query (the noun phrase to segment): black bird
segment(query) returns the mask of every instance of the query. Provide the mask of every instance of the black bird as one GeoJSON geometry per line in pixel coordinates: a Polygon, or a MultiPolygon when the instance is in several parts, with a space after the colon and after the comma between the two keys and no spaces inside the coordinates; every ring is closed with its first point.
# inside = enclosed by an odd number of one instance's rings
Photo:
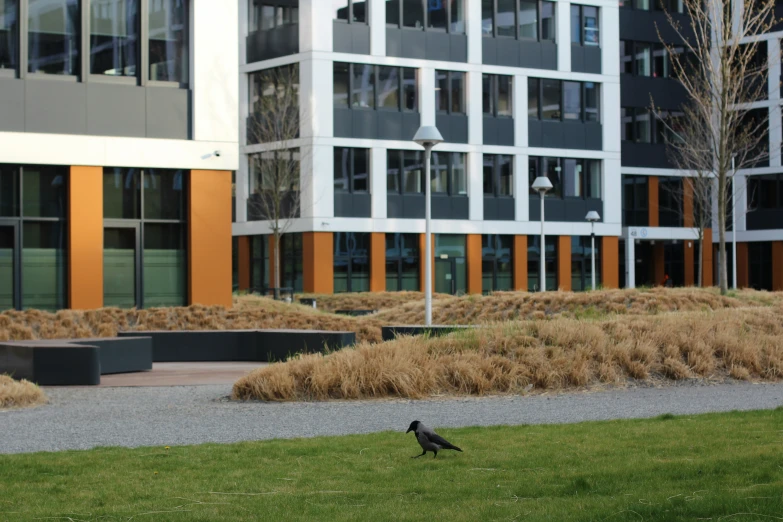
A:
{"type": "Polygon", "coordinates": [[[410,425],[406,433],[413,431],[419,443],[423,450],[422,454],[410,458],[417,458],[423,456],[430,450],[434,453],[435,459],[439,450],[443,449],[448,449],[463,452],[460,448],[451,444],[433,430],[423,424],[419,421],[415,420],[410,425]]]}

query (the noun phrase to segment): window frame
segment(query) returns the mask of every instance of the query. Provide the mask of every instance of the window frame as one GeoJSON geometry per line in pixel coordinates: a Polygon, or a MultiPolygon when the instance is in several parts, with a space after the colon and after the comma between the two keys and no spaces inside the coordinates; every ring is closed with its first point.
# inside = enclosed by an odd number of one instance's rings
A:
{"type": "MultiPolygon", "coordinates": [[[[466,95],[467,73],[463,71],[456,71],[435,69],[436,89],[440,89],[437,85],[438,77],[439,73],[446,73],[447,96],[446,100],[447,110],[444,111],[439,108],[439,104],[436,103],[436,114],[467,115],[467,99],[466,95]],[[460,102],[461,110],[460,112],[454,112],[453,109],[454,91],[453,87],[454,75],[462,75],[462,83],[460,96],[461,100],[460,102]]],[[[443,94],[441,89],[441,100],[443,95],[443,94]]]]}
{"type": "MultiPolygon", "coordinates": [[[[547,1],[553,4],[557,3],[550,0],[535,0],[536,6],[536,24],[537,38],[532,38],[520,35],[519,16],[521,0],[514,0],[515,4],[514,15],[514,36],[499,36],[497,20],[498,16],[498,0],[490,0],[492,3],[492,33],[486,33],[482,32],[482,36],[486,38],[491,38],[512,39],[524,41],[550,42],[557,43],[557,33],[556,22],[554,33],[551,39],[546,39],[542,38],[543,30],[543,20],[542,16],[543,8],[543,2],[547,1]]],[[[556,18],[556,6],[553,6],[554,17],[556,18]]]]}
{"type": "Polygon", "coordinates": [[[490,95],[491,113],[484,112],[482,105],[482,113],[484,117],[514,119],[514,77],[511,75],[505,75],[486,73],[482,73],[482,90],[483,88],[483,81],[486,76],[490,79],[490,95]],[[500,115],[498,109],[500,97],[500,77],[507,77],[509,82],[509,105],[510,115],[500,115]]]}
{"type": "MultiPolygon", "coordinates": [[[[540,121],[574,123],[593,123],[602,124],[601,117],[600,95],[601,83],[594,82],[567,80],[561,80],[549,78],[530,77],[527,78],[528,82],[528,90],[530,90],[531,80],[536,82],[537,117],[531,117],[530,112],[530,108],[528,105],[528,121],[540,121]],[[543,98],[544,80],[559,82],[560,98],[559,119],[543,119],[543,98]],[[575,120],[569,120],[564,118],[565,110],[565,83],[579,83],[580,103],[579,119],[575,120]],[[598,103],[595,112],[597,116],[596,120],[587,120],[588,110],[586,101],[587,99],[588,84],[592,84],[596,90],[597,94],[595,98],[598,103]]],[[[528,92],[528,101],[530,100],[530,96],[528,92]]]]}
{"type": "MultiPolygon", "coordinates": [[[[337,65],[348,65],[347,107],[341,105],[338,109],[345,110],[377,111],[419,113],[419,86],[417,81],[415,85],[416,95],[414,110],[406,107],[405,98],[405,86],[404,75],[406,70],[418,71],[415,67],[393,66],[335,61],[332,66],[333,71],[337,65]],[[353,106],[354,66],[368,66],[372,67],[373,87],[373,93],[372,97],[373,103],[373,107],[367,107],[353,106]],[[380,78],[380,67],[390,67],[398,69],[398,101],[396,110],[388,107],[379,107],[379,91],[378,87],[380,78]]],[[[334,96],[333,94],[332,103],[334,108],[334,96]]]]}
{"type": "Polygon", "coordinates": [[[567,201],[603,201],[603,160],[600,159],[588,158],[537,156],[530,155],[528,158],[528,185],[530,186],[528,194],[530,198],[537,198],[541,196],[532,188],[531,171],[531,163],[535,162],[535,172],[536,176],[544,175],[548,177],[548,171],[544,171],[544,160],[556,159],[556,165],[555,170],[559,168],[560,178],[560,188],[559,193],[553,185],[553,189],[544,196],[548,199],[567,201]],[[577,164],[582,166],[580,173],[582,192],[582,196],[567,196],[565,193],[565,160],[575,160],[577,164]],[[598,165],[599,179],[599,191],[602,197],[596,198],[589,197],[591,184],[588,175],[591,163],[598,165]]]}
{"type": "MultiPolygon", "coordinates": [[[[464,160],[463,165],[465,170],[466,186],[467,187],[468,174],[467,169],[468,169],[466,153],[462,152],[444,151],[436,151],[437,154],[444,154],[446,158],[447,185],[447,189],[445,192],[441,191],[437,192],[431,187],[431,194],[443,197],[468,197],[467,190],[465,194],[461,194],[455,193],[456,190],[454,180],[456,163],[454,159],[456,154],[460,154],[464,156],[464,160]]],[[[425,174],[423,182],[426,183],[426,176],[425,174]]],[[[429,181],[434,182],[434,177],[429,181]]]]}
{"type": "Polygon", "coordinates": [[[332,21],[334,22],[352,24],[356,24],[369,25],[371,7],[369,6],[370,2],[366,0],[360,3],[365,3],[365,21],[363,22],[354,20],[353,11],[354,4],[362,0],[346,0],[348,9],[348,19],[346,20],[340,19],[333,16],[332,21]]]}
{"type": "MultiPolygon", "coordinates": [[[[483,160],[482,165],[487,167],[486,159],[491,157],[492,163],[492,173],[491,177],[492,191],[490,192],[482,191],[484,198],[499,198],[512,199],[515,197],[514,188],[514,181],[515,175],[514,160],[515,156],[510,154],[483,154],[483,160]],[[508,158],[511,172],[511,179],[510,194],[500,194],[501,180],[501,160],[504,156],[508,158]]],[[[483,179],[483,167],[482,169],[482,181],[483,179]]]]}
{"type": "Polygon", "coordinates": [[[512,291],[516,288],[513,268],[514,258],[514,252],[513,235],[505,234],[484,234],[482,237],[482,294],[487,294],[498,291],[512,291]],[[498,282],[499,264],[507,262],[513,267],[510,271],[511,287],[509,290],[498,289],[498,282]],[[485,263],[492,263],[491,281],[491,289],[486,292],[483,288],[484,272],[483,268],[485,263]],[[501,256],[497,254],[502,248],[501,241],[501,237],[512,237],[507,259],[505,255],[501,256]],[[493,252],[492,256],[485,255],[485,250],[491,248],[493,252]],[[490,238],[487,242],[492,244],[489,246],[484,247],[484,238],[490,238]]]}
{"type": "MultiPolygon", "coordinates": [[[[298,5],[295,7],[282,0],[260,0],[258,4],[257,12],[259,13],[259,17],[250,17],[251,22],[250,27],[255,26],[255,29],[249,29],[249,33],[274,30],[280,27],[299,25],[299,9],[298,5]],[[274,23],[272,27],[267,29],[262,28],[260,21],[264,18],[260,16],[264,6],[269,6],[275,9],[274,23]],[[276,15],[278,7],[284,10],[288,10],[289,13],[296,12],[296,16],[290,18],[291,21],[278,24],[276,15]]],[[[248,0],[249,3],[257,3],[253,0],[248,0]]],[[[256,8],[255,7],[251,11],[251,15],[256,8]]]]}
{"type": "Polygon", "coordinates": [[[404,256],[403,253],[406,236],[416,238],[416,250],[417,268],[416,275],[419,289],[421,285],[421,278],[420,274],[421,266],[421,254],[418,239],[418,234],[414,233],[385,233],[386,239],[390,236],[394,237],[396,247],[398,251],[398,255],[389,256],[387,245],[384,245],[386,272],[386,291],[406,291],[402,288],[404,260],[414,256],[404,256]],[[388,290],[388,284],[389,272],[388,268],[391,263],[395,268],[394,275],[397,283],[395,290],[388,290]]]}
{"type": "MultiPolygon", "coordinates": [[[[334,188],[334,192],[344,194],[370,194],[370,182],[371,176],[370,172],[371,164],[371,155],[372,153],[370,148],[354,147],[349,147],[333,146],[333,155],[336,157],[338,151],[347,150],[349,151],[348,158],[348,182],[347,180],[348,188],[346,189],[339,189],[333,184],[334,188]],[[366,182],[367,188],[366,190],[355,190],[355,178],[356,174],[355,169],[355,156],[356,150],[364,150],[367,154],[367,178],[366,182]]],[[[335,173],[333,173],[333,179],[336,181],[335,173]]]]}
{"type": "MultiPolygon", "coordinates": [[[[571,40],[571,44],[583,47],[594,47],[601,48],[600,7],[596,6],[573,3],[569,5],[571,10],[578,8],[579,26],[579,36],[580,40],[578,43],[571,40]],[[597,11],[596,17],[597,23],[595,30],[598,35],[597,43],[593,44],[587,44],[585,20],[585,8],[595,8],[597,11]]],[[[573,36],[573,29],[570,36],[573,36]]],[[[569,12],[569,17],[571,17],[571,12],[569,12]]]]}
{"type": "MultiPolygon", "coordinates": [[[[397,28],[405,30],[429,32],[433,32],[443,34],[466,34],[466,30],[460,31],[454,31],[452,28],[452,2],[446,2],[446,26],[445,30],[429,26],[430,20],[430,16],[428,8],[428,0],[418,0],[421,2],[423,18],[424,22],[421,28],[412,27],[404,25],[404,0],[398,0],[398,17],[399,23],[386,23],[386,27],[397,28]]],[[[462,12],[462,23],[466,21],[465,6],[467,2],[464,2],[462,12]]],[[[368,4],[370,0],[365,0],[368,4]]],[[[355,0],[351,0],[353,3],[355,0]]]]}
{"type": "Polygon", "coordinates": [[[338,293],[350,293],[363,291],[353,289],[353,266],[354,260],[361,260],[366,259],[366,264],[368,269],[367,276],[367,284],[369,289],[371,274],[370,276],[371,258],[372,254],[370,246],[370,232],[341,232],[334,235],[333,246],[333,264],[336,265],[338,261],[343,262],[347,262],[346,280],[347,284],[347,288],[345,292],[335,292],[338,293]],[[350,244],[350,238],[354,237],[358,234],[364,234],[368,247],[365,255],[354,255],[357,249],[353,248],[349,249],[346,254],[339,252],[336,242],[340,241],[340,233],[345,235],[346,245],[350,244]]]}

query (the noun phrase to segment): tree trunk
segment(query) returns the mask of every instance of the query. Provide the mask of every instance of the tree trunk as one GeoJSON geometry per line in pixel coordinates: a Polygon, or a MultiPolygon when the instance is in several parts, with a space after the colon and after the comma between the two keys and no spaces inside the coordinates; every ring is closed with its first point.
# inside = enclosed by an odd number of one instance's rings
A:
{"type": "Polygon", "coordinates": [[[719,185],[718,190],[718,208],[719,250],[719,283],[721,295],[726,295],[728,290],[727,268],[726,255],[726,213],[727,209],[726,194],[726,173],[719,173],[718,181],[719,185]]]}

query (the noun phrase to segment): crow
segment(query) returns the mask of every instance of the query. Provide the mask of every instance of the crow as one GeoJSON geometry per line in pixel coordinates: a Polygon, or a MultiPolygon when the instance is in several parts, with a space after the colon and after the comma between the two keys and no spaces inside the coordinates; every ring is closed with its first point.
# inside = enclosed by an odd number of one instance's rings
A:
{"type": "Polygon", "coordinates": [[[451,444],[433,430],[423,424],[419,421],[415,420],[410,425],[406,433],[413,431],[419,443],[423,450],[422,454],[410,458],[417,458],[423,456],[431,450],[434,454],[435,459],[439,450],[444,449],[456,450],[462,452],[460,448],[451,444]]]}

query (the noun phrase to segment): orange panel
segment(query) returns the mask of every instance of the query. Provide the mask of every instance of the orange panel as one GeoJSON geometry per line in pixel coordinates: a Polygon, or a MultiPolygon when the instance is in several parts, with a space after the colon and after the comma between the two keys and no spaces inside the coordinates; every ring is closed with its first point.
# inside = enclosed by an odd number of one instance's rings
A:
{"type": "Polygon", "coordinates": [[[103,171],[103,167],[88,167],[72,166],[70,170],[68,189],[68,206],[68,306],[72,309],[88,309],[101,308],[103,304],[103,171]]]}
{"type": "Polygon", "coordinates": [[[188,253],[189,302],[192,304],[232,306],[232,291],[231,287],[232,267],[231,251],[232,233],[231,229],[232,221],[232,175],[230,171],[218,171],[192,170],[190,175],[188,228],[189,232],[188,253]]]}
{"type": "Polygon", "coordinates": [[[478,234],[468,234],[466,237],[467,241],[466,245],[467,251],[467,287],[467,292],[471,294],[482,294],[482,236],[478,234]]]}
{"type": "MultiPolygon", "coordinates": [[[[269,265],[268,284],[269,288],[276,288],[275,273],[275,268],[280,256],[276,255],[274,234],[267,235],[267,250],[269,253],[269,265]]],[[[282,246],[283,239],[282,235],[280,239],[282,246]]],[[[280,277],[282,281],[283,276],[281,271],[280,277]]]]}
{"type": "Polygon", "coordinates": [[[513,281],[514,289],[525,291],[528,289],[528,279],[527,266],[528,262],[527,241],[527,236],[521,235],[514,236],[513,257],[513,281]]]}
{"type": "Polygon", "coordinates": [[[666,273],[665,270],[665,252],[664,245],[658,241],[653,247],[653,253],[654,279],[653,283],[655,287],[663,284],[666,273]]]}
{"type": "Polygon", "coordinates": [[[783,291],[783,241],[774,241],[772,244],[772,291],[783,291]]]}
{"type": "Polygon", "coordinates": [[[238,258],[238,285],[240,291],[245,291],[249,289],[250,285],[250,259],[251,255],[250,250],[250,236],[240,236],[237,238],[238,242],[237,254],[238,258]]]}
{"type": "Polygon", "coordinates": [[[386,256],[385,233],[371,233],[370,240],[370,292],[382,292],[386,291],[386,256]]]}
{"type": "MultiPolygon", "coordinates": [[[[425,292],[424,282],[425,280],[425,261],[426,257],[425,252],[426,243],[425,238],[426,234],[420,234],[419,237],[420,261],[420,291],[425,292]]],[[[433,292],[434,294],[435,276],[434,258],[435,246],[435,234],[431,234],[431,252],[433,257],[431,277],[433,292]]]]}
{"type": "Polygon", "coordinates": [[[693,183],[692,179],[687,177],[683,179],[683,227],[694,227],[693,201],[693,183]]]}
{"type": "Polygon", "coordinates": [[[739,288],[749,288],[749,260],[748,243],[737,242],[737,282],[739,288]]]}
{"type": "Polygon", "coordinates": [[[334,245],[333,232],[308,232],[303,234],[303,277],[304,289],[307,293],[330,294],[334,293],[334,245]]]}
{"type": "Polygon", "coordinates": [[[659,227],[659,180],[657,176],[650,176],[648,180],[648,219],[650,227],[659,227]]]}
{"type": "Polygon", "coordinates": [[[686,240],[683,242],[684,250],[684,286],[695,286],[696,284],[694,270],[694,260],[695,256],[696,242],[691,240],[686,240]]]}
{"type": "Polygon", "coordinates": [[[713,251],[712,244],[713,246],[712,229],[705,229],[703,244],[705,245],[702,263],[703,281],[703,287],[709,287],[714,285],[713,270],[713,251]]]}
{"type": "Polygon", "coordinates": [[[619,287],[619,238],[612,236],[605,236],[601,238],[601,247],[600,251],[601,261],[601,282],[603,288],[611,289],[615,289],[619,287]]]}
{"type": "Polygon", "coordinates": [[[558,243],[557,253],[558,263],[558,286],[560,290],[567,291],[571,291],[572,289],[571,250],[571,236],[558,236],[558,243]]]}

